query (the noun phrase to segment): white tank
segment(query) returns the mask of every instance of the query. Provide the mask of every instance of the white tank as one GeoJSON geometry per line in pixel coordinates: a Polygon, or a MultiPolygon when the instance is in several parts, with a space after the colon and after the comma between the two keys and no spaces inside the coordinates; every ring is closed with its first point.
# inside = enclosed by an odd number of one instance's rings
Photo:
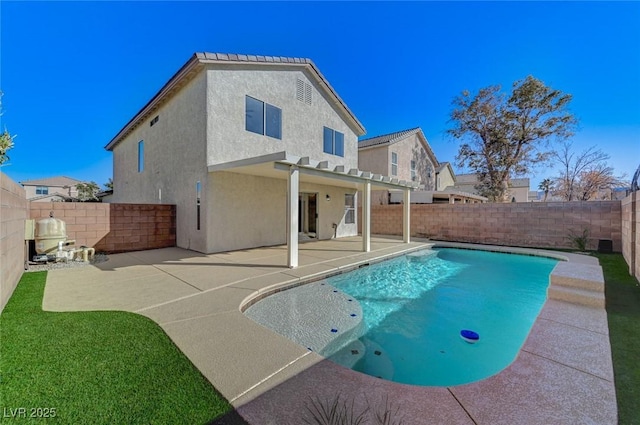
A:
{"type": "Polygon", "coordinates": [[[36,221],[35,232],[35,249],[38,254],[48,254],[55,253],[58,247],[58,243],[66,241],[67,237],[66,230],[66,223],[63,221],[50,216],[49,218],[43,219],[36,221]]]}

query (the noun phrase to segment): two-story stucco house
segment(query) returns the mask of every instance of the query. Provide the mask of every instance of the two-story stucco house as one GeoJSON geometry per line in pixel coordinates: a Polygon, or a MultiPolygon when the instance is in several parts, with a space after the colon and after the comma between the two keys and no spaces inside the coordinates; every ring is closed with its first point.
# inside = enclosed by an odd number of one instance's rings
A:
{"type": "Polygon", "coordinates": [[[47,178],[28,180],[19,182],[25,189],[27,199],[33,202],[38,202],[61,201],[72,200],[76,198],[78,193],[76,186],[82,181],[64,176],[56,176],[47,178]]]}
{"type": "MultiPolygon", "coordinates": [[[[360,140],[358,147],[359,168],[413,182],[418,185],[418,190],[411,195],[411,203],[435,203],[442,202],[451,203],[484,202],[486,198],[453,189],[456,177],[450,163],[438,161],[424,134],[419,127],[360,140]]],[[[388,189],[374,191],[372,195],[372,203],[377,204],[399,203],[403,202],[403,194],[396,190],[388,189]]]]}
{"type": "MultiPolygon", "coordinates": [[[[196,53],[118,133],[105,147],[113,152],[114,186],[112,202],[170,203],[177,205],[177,243],[179,247],[210,253],[287,243],[289,267],[296,267],[298,237],[325,239],[357,235],[356,192],[363,189],[365,198],[373,187],[404,190],[408,194],[413,187],[411,183],[358,170],[358,138],[366,130],[310,59],[244,55],[196,53]]],[[[363,211],[363,250],[369,250],[367,212],[363,211]]]]}

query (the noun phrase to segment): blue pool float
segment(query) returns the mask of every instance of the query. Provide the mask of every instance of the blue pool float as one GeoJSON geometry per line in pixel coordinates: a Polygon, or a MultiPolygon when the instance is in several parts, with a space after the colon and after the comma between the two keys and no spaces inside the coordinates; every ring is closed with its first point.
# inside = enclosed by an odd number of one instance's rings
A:
{"type": "Polygon", "coordinates": [[[461,338],[467,342],[472,344],[477,342],[479,339],[479,334],[473,331],[469,330],[461,330],[460,333],[461,338]]]}

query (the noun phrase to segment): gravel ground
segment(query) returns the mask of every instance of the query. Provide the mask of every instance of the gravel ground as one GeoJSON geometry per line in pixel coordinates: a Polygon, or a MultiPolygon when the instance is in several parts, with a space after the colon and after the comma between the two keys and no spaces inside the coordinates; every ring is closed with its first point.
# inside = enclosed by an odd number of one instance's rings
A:
{"type": "Polygon", "coordinates": [[[25,271],[30,272],[61,269],[68,268],[82,267],[86,266],[100,263],[104,262],[108,260],[108,256],[103,253],[95,253],[94,258],[87,262],[74,260],[65,262],[55,262],[41,263],[29,262],[28,267],[25,271]]]}

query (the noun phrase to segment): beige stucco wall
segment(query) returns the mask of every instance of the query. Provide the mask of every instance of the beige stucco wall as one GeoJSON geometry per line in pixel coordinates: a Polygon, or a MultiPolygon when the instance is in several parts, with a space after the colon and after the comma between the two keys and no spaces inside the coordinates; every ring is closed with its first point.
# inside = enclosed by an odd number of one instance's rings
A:
{"type": "Polygon", "coordinates": [[[510,199],[513,197],[515,197],[516,202],[528,202],[529,200],[528,201],[529,188],[527,187],[519,187],[515,188],[510,188],[508,191],[510,199]]]}
{"type": "Polygon", "coordinates": [[[634,192],[621,201],[622,209],[622,253],[629,267],[629,273],[640,279],[640,199],[639,192],[634,192]]]}
{"type": "Polygon", "coordinates": [[[450,167],[445,167],[437,174],[436,190],[441,191],[450,186],[454,186],[455,180],[449,168],[450,167]]]}
{"type": "MultiPolygon", "coordinates": [[[[286,244],[286,200],[287,182],[283,179],[275,179],[228,172],[214,172],[209,175],[207,216],[208,226],[211,230],[206,252],[217,252],[263,246],[286,244]]],[[[345,208],[344,201],[345,193],[355,193],[355,189],[351,189],[300,182],[300,193],[318,193],[318,239],[330,239],[334,237],[352,236],[357,234],[357,224],[344,224],[345,208]],[[337,234],[334,234],[333,223],[338,224],[337,234]],[[331,199],[326,201],[327,193],[331,199]]]]}
{"type": "Polygon", "coordinates": [[[218,164],[283,151],[299,156],[308,156],[314,160],[329,161],[330,165],[344,165],[347,170],[358,167],[357,136],[335,109],[323,96],[311,78],[298,68],[284,69],[279,67],[272,69],[263,66],[257,69],[248,65],[241,68],[217,65],[206,72],[208,82],[207,91],[208,122],[207,127],[208,144],[207,159],[209,165],[218,164]],[[245,99],[247,95],[282,109],[282,140],[250,132],[245,129],[245,99]],[[323,153],[323,130],[325,126],[344,133],[344,157],[323,153]],[[296,82],[298,78],[312,84],[312,105],[296,100],[296,82]]]}
{"type": "Polygon", "coordinates": [[[206,74],[202,72],[197,75],[166,103],[148,117],[146,121],[139,126],[113,149],[114,185],[114,192],[110,203],[138,203],[175,204],[177,208],[177,246],[202,251],[206,251],[206,220],[201,219],[201,230],[196,230],[196,182],[201,181],[202,206],[206,201],[208,174],[206,166],[206,74]],[[138,173],[138,144],[139,140],[144,140],[144,172],[138,173]],[[160,117],[152,127],[150,122],[156,116],[160,117]]]}
{"type": "Polygon", "coordinates": [[[9,178],[4,173],[0,172],[0,312],[3,310],[19,281],[24,270],[25,252],[25,228],[24,224],[28,214],[28,204],[23,187],[9,178]]]}

